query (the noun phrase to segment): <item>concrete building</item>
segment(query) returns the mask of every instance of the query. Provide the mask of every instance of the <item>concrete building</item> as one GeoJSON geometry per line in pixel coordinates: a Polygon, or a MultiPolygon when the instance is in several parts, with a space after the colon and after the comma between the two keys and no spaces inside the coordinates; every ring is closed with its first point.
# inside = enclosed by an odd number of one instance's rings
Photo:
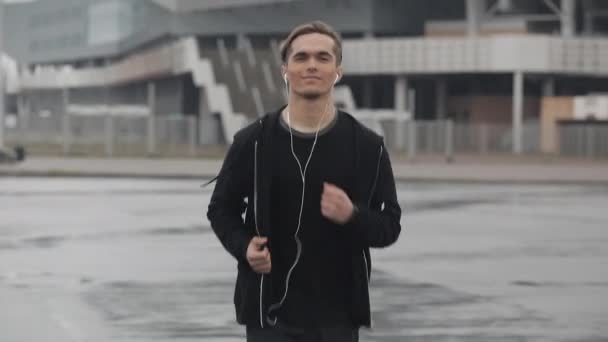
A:
{"type": "MultiPolygon", "coordinates": [[[[156,115],[175,113],[199,117],[199,143],[229,142],[237,129],[263,112],[276,108],[284,102],[284,93],[279,73],[278,44],[294,25],[318,19],[328,22],[344,35],[344,77],[341,82],[340,104],[362,115],[384,111],[393,115],[424,120],[451,118],[457,122],[500,123],[512,125],[511,150],[517,154],[524,150],[523,127],[526,120],[539,121],[544,97],[581,95],[608,92],[608,2],[595,0],[273,0],[123,0],[57,0],[7,4],[3,31],[6,51],[19,65],[19,79],[11,94],[20,112],[36,113],[42,111],[54,113],[75,112],[97,107],[100,111],[118,111],[139,106],[156,115]]],[[[403,144],[399,130],[394,130],[395,139],[403,144]]]]}

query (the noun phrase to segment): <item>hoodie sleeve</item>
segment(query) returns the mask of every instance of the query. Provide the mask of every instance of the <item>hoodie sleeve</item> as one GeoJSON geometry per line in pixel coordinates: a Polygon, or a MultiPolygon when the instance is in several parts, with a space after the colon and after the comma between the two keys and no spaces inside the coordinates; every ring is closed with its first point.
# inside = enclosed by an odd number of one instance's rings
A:
{"type": "Polygon", "coordinates": [[[354,231],[355,235],[364,246],[379,248],[386,247],[394,243],[399,237],[401,230],[401,209],[397,197],[395,182],[389,155],[383,145],[383,151],[379,160],[375,190],[371,197],[370,203],[355,203],[357,208],[353,216],[347,226],[354,231]]]}
{"type": "Polygon", "coordinates": [[[254,234],[252,230],[246,228],[242,215],[246,207],[245,199],[251,188],[253,172],[249,172],[252,168],[253,158],[250,158],[253,153],[253,146],[251,151],[246,150],[250,144],[246,144],[243,138],[236,134],[233,143],[229,149],[217,178],[217,182],[210,200],[207,215],[214,232],[226,250],[240,262],[246,262],[246,253],[248,245],[254,234]]]}

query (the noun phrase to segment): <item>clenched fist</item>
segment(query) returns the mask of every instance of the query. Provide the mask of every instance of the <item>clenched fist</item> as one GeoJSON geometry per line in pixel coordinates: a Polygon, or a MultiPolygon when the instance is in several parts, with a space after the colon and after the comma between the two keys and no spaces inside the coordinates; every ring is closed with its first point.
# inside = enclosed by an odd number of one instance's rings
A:
{"type": "Polygon", "coordinates": [[[352,217],[355,209],[353,204],[347,194],[340,188],[332,184],[324,182],[323,185],[323,189],[321,201],[321,212],[324,217],[335,223],[343,225],[349,221],[352,217]]]}
{"type": "Polygon", "coordinates": [[[271,269],[271,257],[270,253],[266,245],[267,241],[267,237],[259,237],[255,236],[257,237],[253,237],[249,244],[247,249],[246,256],[248,262],[251,267],[256,273],[265,274],[270,273],[271,269]]]}

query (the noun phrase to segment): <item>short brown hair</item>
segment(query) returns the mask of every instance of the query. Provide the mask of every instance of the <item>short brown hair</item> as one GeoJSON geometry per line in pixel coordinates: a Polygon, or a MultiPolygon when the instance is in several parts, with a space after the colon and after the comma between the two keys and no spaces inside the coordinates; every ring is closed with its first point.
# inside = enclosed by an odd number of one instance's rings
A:
{"type": "Polygon", "coordinates": [[[281,58],[283,63],[287,63],[288,57],[291,50],[291,45],[296,38],[302,35],[316,33],[326,35],[333,39],[334,43],[334,53],[336,56],[337,65],[340,65],[342,61],[342,43],[340,35],[329,25],[321,21],[316,21],[300,25],[293,29],[286,39],[282,42],[280,50],[281,58]]]}

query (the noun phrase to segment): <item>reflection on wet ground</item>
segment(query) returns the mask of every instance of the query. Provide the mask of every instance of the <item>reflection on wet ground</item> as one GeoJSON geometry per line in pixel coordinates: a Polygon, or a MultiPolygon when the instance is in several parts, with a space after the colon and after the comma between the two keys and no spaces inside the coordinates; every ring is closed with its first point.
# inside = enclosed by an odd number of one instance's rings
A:
{"type": "MultiPolygon", "coordinates": [[[[608,341],[608,273],[603,270],[607,261],[608,188],[599,186],[435,183],[399,184],[399,195],[404,212],[402,236],[397,244],[385,250],[375,251],[372,284],[373,330],[362,330],[361,341],[608,341]]],[[[115,341],[243,341],[244,329],[235,323],[232,301],[236,265],[213,235],[205,216],[211,188],[201,189],[197,181],[72,179],[26,179],[4,178],[0,183],[0,284],[27,293],[41,293],[43,297],[58,303],[50,316],[58,316],[73,326],[92,327],[91,334],[101,334],[115,341]],[[63,309],[68,304],[79,307],[70,312],[94,312],[90,315],[71,314],[63,309]]]]}

